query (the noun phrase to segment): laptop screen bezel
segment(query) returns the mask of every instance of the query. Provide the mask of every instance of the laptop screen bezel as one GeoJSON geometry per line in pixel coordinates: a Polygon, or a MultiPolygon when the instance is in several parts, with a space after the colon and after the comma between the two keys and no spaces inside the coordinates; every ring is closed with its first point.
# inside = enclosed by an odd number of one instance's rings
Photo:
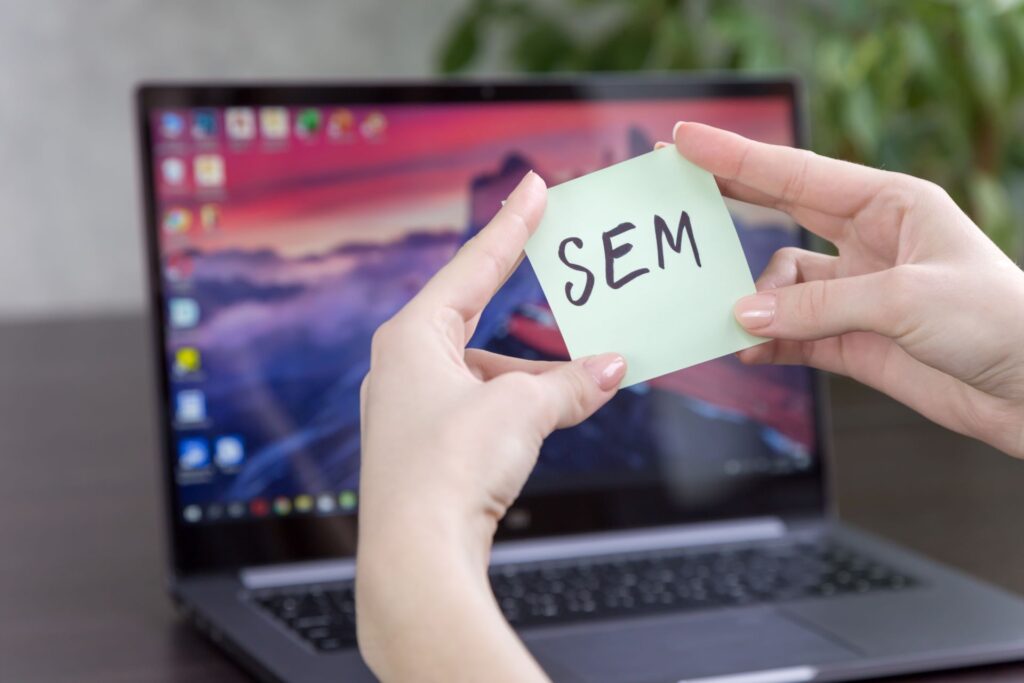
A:
{"type": "MultiPolygon", "coordinates": [[[[165,297],[163,289],[150,116],[155,109],[229,106],[459,103],[566,101],[624,101],[628,100],[787,97],[791,103],[793,140],[799,148],[806,145],[800,85],[796,78],[787,76],[762,77],[665,75],[620,75],[490,81],[355,83],[237,83],[143,84],[136,90],[136,122],[140,149],[148,294],[152,354],[156,383],[160,456],[172,570],[178,575],[235,569],[239,567],[351,556],[355,549],[357,516],[268,518],[211,524],[186,524],[180,517],[173,451],[174,434],[170,419],[170,379],[166,361],[164,317],[165,297]]],[[[781,479],[767,497],[746,500],[686,517],[656,509],[642,523],[616,527],[600,520],[602,507],[613,504],[608,492],[531,499],[527,496],[517,503],[518,513],[544,521],[525,531],[502,526],[497,538],[522,538],[605,531],[617,528],[648,527],[759,516],[798,517],[821,515],[829,506],[826,471],[827,459],[827,396],[820,373],[813,372],[816,442],[810,471],[781,479]]],[[[630,497],[618,495],[614,505],[630,505],[630,497]]],[[[801,244],[810,246],[812,237],[801,229],[801,244]]],[[[646,501],[649,495],[638,491],[636,501],[646,501]]]]}

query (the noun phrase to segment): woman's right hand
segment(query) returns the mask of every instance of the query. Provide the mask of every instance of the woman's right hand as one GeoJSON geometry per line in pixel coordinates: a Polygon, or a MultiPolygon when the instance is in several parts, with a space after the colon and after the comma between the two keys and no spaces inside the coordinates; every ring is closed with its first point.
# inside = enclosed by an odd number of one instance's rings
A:
{"type": "Polygon", "coordinates": [[[776,253],[757,282],[758,293],[737,302],[735,316],[749,332],[774,341],[742,351],[739,358],[747,363],[803,364],[849,376],[888,394],[950,429],[982,440],[1012,455],[1024,458],[1024,273],[968,218],[939,186],[907,175],[877,170],[820,156],[804,150],[758,143],[728,132],[695,123],[681,123],[674,130],[675,145],[684,157],[715,175],[724,196],[785,211],[800,224],[837,246],[838,257],[790,247],[776,253]]]}

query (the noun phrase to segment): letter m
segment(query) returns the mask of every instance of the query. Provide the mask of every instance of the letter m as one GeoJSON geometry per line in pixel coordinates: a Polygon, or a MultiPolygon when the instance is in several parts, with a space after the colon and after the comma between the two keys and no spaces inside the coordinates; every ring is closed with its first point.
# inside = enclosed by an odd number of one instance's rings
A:
{"type": "Polygon", "coordinates": [[[677,253],[681,253],[683,236],[684,232],[688,238],[696,266],[701,267],[700,255],[695,240],[689,215],[686,211],[682,210],[677,230],[674,237],[665,221],[658,215],[654,216],[658,263],[661,269],[665,269],[664,256],[664,240],[668,241],[668,246],[677,253]]]}

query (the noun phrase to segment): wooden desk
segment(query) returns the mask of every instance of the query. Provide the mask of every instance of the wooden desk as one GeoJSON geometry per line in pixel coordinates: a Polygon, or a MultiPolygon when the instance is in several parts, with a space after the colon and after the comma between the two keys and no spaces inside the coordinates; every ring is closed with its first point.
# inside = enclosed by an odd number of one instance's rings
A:
{"type": "MultiPolygon", "coordinates": [[[[140,317],[126,317],[0,327],[0,648],[0,680],[21,683],[146,683],[175,681],[228,683],[248,680],[232,664],[176,618],[164,593],[164,545],[145,331],[140,317]]],[[[1024,543],[1020,542],[1024,464],[925,423],[920,417],[867,390],[843,381],[834,391],[839,506],[845,518],[1015,591],[1024,593],[1024,543]]],[[[939,683],[1007,682],[1024,680],[1024,664],[897,680],[939,683]]]]}

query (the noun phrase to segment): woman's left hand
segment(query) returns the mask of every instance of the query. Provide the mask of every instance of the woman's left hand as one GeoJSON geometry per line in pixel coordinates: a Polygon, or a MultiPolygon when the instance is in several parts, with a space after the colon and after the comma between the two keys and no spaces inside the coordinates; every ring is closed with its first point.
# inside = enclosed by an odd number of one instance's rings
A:
{"type": "Polygon", "coordinates": [[[495,527],[519,493],[535,463],[543,440],[555,429],[575,425],[604,405],[614,395],[626,369],[623,357],[611,353],[570,362],[531,362],[465,348],[485,305],[518,264],[528,238],[536,228],[545,208],[546,186],[533,172],[526,175],[490,224],[464,246],[409,304],[378,330],[373,340],[370,371],[362,386],[362,456],[357,593],[359,642],[366,662],[383,680],[543,680],[544,676],[501,615],[488,584],[486,569],[495,527]]]}

